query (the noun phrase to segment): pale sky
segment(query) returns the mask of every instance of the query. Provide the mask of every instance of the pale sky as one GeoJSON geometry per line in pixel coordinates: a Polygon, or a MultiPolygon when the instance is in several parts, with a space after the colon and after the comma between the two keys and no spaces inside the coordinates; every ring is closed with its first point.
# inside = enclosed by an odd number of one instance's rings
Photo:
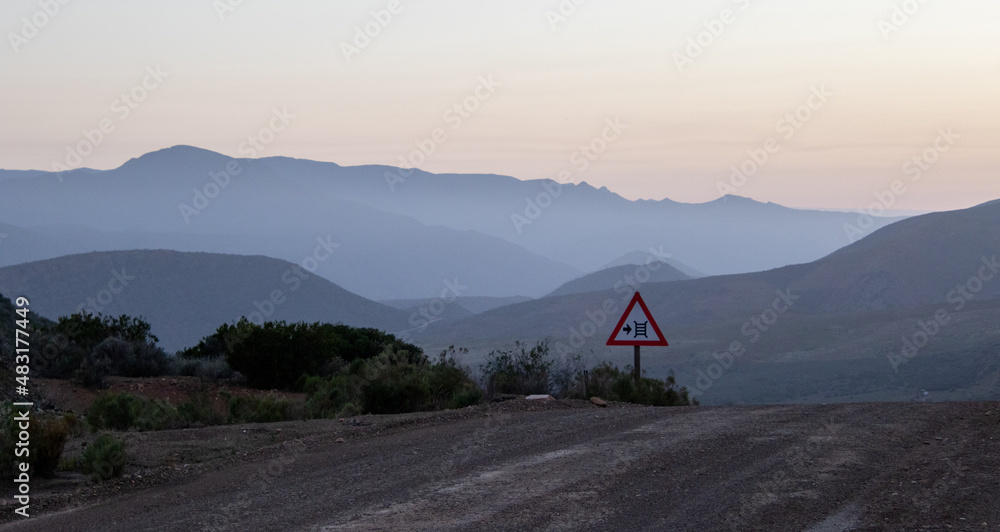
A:
{"type": "Polygon", "coordinates": [[[245,139],[268,127],[275,110],[295,114],[256,156],[284,155],[349,164],[397,164],[440,128],[445,137],[423,143],[434,151],[416,166],[432,172],[497,173],[524,179],[554,178],[605,186],[627,197],[702,202],[720,197],[719,182],[730,182],[731,166],[753,166],[749,149],[768,160],[731,192],[791,206],[825,208],[865,208],[897,179],[908,185],[891,207],[929,211],[960,208],[999,198],[1000,116],[1000,3],[993,0],[719,0],[715,1],[613,0],[400,0],[396,14],[372,15],[390,8],[390,1],[246,0],[70,1],[49,17],[37,0],[5,0],[0,6],[0,168],[51,170],[54,162],[67,164],[67,148],[89,143],[83,132],[107,125],[115,128],[75,165],[111,169],[135,156],[182,143],[237,156],[246,156],[245,139]],[[613,142],[597,141],[610,119],[627,126],[613,142]],[[603,151],[581,171],[579,147],[592,143],[603,151]],[[130,91],[144,98],[125,113],[120,96],[130,91]],[[365,47],[354,38],[367,25],[376,34],[365,47]],[[792,127],[781,118],[797,110],[804,119],[792,127]],[[922,169],[906,162],[921,153],[929,158],[922,169]],[[689,38],[708,44],[688,55],[689,38]],[[481,79],[497,85],[475,97],[481,79]],[[466,100],[475,111],[447,112],[466,100]],[[158,69],[167,76],[158,81],[146,73],[158,69]],[[561,20],[560,5],[576,7],[561,20]]]}

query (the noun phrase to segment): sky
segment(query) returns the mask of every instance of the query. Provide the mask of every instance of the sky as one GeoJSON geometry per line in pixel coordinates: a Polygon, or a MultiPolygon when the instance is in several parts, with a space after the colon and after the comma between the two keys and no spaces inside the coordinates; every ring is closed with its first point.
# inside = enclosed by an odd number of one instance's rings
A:
{"type": "Polygon", "coordinates": [[[144,153],[184,143],[235,156],[291,156],[353,165],[382,164],[420,168],[432,172],[489,173],[604,186],[628,198],[705,202],[730,193],[797,207],[837,209],[949,210],[1000,198],[1000,30],[1000,3],[993,0],[718,0],[714,1],[454,0],[317,1],[213,0],[130,1],[6,0],[0,8],[0,169],[113,168],[144,153]]]}

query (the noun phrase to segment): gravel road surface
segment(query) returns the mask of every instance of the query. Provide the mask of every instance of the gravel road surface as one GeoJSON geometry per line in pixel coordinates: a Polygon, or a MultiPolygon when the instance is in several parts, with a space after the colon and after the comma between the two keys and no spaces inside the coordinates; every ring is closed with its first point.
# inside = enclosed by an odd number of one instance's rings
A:
{"type": "MultiPolygon", "coordinates": [[[[692,531],[747,530],[828,532],[854,530],[1000,530],[1000,403],[935,403],[663,408],[636,407],[598,408],[582,402],[555,402],[531,407],[504,403],[442,414],[367,418],[352,424],[334,420],[258,427],[285,427],[281,441],[258,452],[170,467],[183,473],[131,489],[120,488],[39,511],[31,520],[6,520],[3,530],[56,532],[61,531],[217,530],[221,531],[566,530],[692,531]]],[[[193,445],[246,434],[249,426],[169,431],[130,444],[140,453],[143,445],[164,447],[171,438],[193,445]]]]}

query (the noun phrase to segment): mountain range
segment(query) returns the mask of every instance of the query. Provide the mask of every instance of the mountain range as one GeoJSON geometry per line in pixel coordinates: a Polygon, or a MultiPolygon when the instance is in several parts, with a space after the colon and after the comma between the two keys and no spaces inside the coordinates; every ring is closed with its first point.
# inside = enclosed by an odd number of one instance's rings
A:
{"type": "MultiPolygon", "coordinates": [[[[677,261],[692,271],[710,275],[755,271],[818,259],[850,242],[843,227],[857,222],[856,214],[798,210],[733,196],[702,204],[626,199],[606,189],[549,180],[522,181],[508,176],[439,174],[381,166],[342,167],[337,164],[286,158],[237,159],[189,146],[178,146],[140,156],[111,171],[80,169],[61,173],[0,171],[0,232],[9,235],[0,244],[0,267],[90,251],[160,249],[270,256],[298,264],[311,259],[319,241],[335,246],[336,252],[323,251],[314,273],[358,294],[374,300],[433,298],[449,283],[467,287],[461,296],[542,296],[583,274],[600,270],[618,257],[637,252],[677,261]]],[[[890,224],[899,218],[878,218],[874,228],[890,224]]]]}
{"type": "Polygon", "coordinates": [[[547,339],[561,361],[578,353],[589,366],[608,359],[623,365],[631,362],[631,350],[603,345],[625,304],[638,289],[671,346],[643,349],[643,369],[660,378],[672,371],[705,402],[820,402],[920,398],[969,399],[1000,396],[1000,200],[961,210],[904,218],[877,218],[868,233],[849,237],[844,228],[857,223],[858,214],[799,210],[733,196],[702,204],[626,199],[603,188],[549,180],[521,181],[507,176],[438,174],[380,166],[341,167],[336,164],[285,158],[236,159],[196,148],[180,146],[144,155],[112,171],[78,170],[63,173],[0,171],[0,294],[30,296],[33,311],[52,319],[79,310],[144,316],[170,351],[190,346],[222,324],[241,318],[338,322],[384,329],[432,351],[452,345],[470,348],[465,363],[475,367],[488,352],[513,342],[547,339]]]}

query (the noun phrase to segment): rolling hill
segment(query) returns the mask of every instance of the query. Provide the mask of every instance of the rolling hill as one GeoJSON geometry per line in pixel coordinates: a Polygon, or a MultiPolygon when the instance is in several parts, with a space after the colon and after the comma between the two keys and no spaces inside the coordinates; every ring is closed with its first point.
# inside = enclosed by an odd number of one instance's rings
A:
{"type": "Polygon", "coordinates": [[[654,262],[647,265],[628,264],[604,269],[567,282],[545,297],[553,297],[574,294],[603,291],[610,289],[618,289],[627,288],[633,283],[656,283],[691,279],[692,278],[665,262],[654,262]]]}
{"type": "Polygon", "coordinates": [[[193,345],[221,325],[246,316],[252,320],[319,321],[378,328],[393,332],[407,328],[407,314],[356,295],[291,263],[267,257],[178,252],[161,250],[95,252],[0,268],[0,294],[24,295],[30,299],[32,311],[54,319],[81,310],[108,315],[125,314],[147,318],[165,349],[176,350],[193,345]]]}

